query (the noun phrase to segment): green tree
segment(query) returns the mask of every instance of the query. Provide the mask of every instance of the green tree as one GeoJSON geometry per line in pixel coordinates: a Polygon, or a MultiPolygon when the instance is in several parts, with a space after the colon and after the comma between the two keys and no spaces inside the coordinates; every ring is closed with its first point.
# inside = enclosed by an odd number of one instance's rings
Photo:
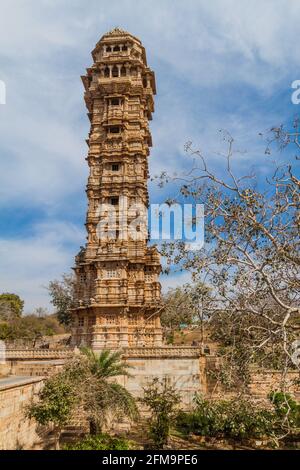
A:
{"type": "Polygon", "coordinates": [[[55,306],[56,310],[57,317],[60,323],[66,326],[70,325],[71,321],[70,310],[74,305],[74,298],[75,280],[73,274],[64,274],[61,280],[55,280],[50,282],[48,286],[48,290],[51,298],[51,303],[55,306]]]}
{"type": "Polygon", "coordinates": [[[154,443],[156,449],[162,449],[167,444],[171,426],[175,419],[176,415],[177,407],[180,402],[180,396],[172,386],[168,385],[166,380],[160,381],[155,377],[148,387],[144,387],[144,395],[141,401],[144,404],[151,410],[151,416],[149,426],[150,426],[150,430],[149,434],[154,443]]]}
{"type": "Polygon", "coordinates": [[[10,320],[21,317],[24,305],[24,302],[18,295],[10,293],[2,293],[0,296],[0,319],[5,320],[10,320]]]}
{"type": "Polygon", "coordinates": [[[59,442],[62,429],[70,420],[75,405],[78,400],[74,386],[68,379],[69,379],[68,375],[63,372],[47,379],[43,388],[38,394],[39,402],[31,404],[27,412],[28,417],[33,418],[41,425],[47,425],[51,424],[54,426],[55,446],[55,450],[60,448],[59,442]]]}
{"type": "Polygon", "coordinates": [[[35,314],[31,314],[20,317],[12,318],[6,321],[0,321],[0,339],[8,341],[19,341],[32,343],[31,346],[35,347],[37,340],[41,339],[44,336],[48,336],[56,334],[63,333],[64,331],[63,327],[59,323],[55,315],[49,315],[44,317],[36,316],[35,314]]]}
{"type": "Polygon", "coordinates": [[[103,425],[107,423],[107,418],[113,415],[117,417],[125,416],[132,420],[136,420],[138,416],[138,410],[133,396],[121,385],[111,380],[116,377],[121,376],[130,376],[128,371],[129,367],[121,358],[121,352],[112,352],[105,350],[98,354],[87,348],[83,348],[80,360],[80,366],[85,385],[83,391],[83,395],[81,400],[87,417],[90,423],[90,432],[97,435],[102,429],[103,425]]]}
{"type": "Polygon", "coordinates": [[[102,426],[110,420],[124,416],[134,420],[138,418],[138,410],[134,399],[130,393],[121,385],[112,381],[116,377],[122,375],[128,375],[128,367],[121,359],[120,353],[112,353],[108,351],[103,351],[98,355],[88,349],[84,349],[82,352],[66,363],[62,371],[46,380],[45,385],[39,395],[39,401],[30,405],[28,416],[35,418],[37,422],[43,424],[54,424],[56,448],[58,447],[62,428],[67,425],[75,414],[81,414],[82,418],[86,418],[90,424],[90,433],[96,435],[100,433],[102,426]]]}

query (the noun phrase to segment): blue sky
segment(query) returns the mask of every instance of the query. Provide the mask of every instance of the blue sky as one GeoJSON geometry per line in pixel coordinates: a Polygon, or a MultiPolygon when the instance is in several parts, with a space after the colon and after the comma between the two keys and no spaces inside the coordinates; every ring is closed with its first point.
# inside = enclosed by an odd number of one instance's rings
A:
{"type": "MultiPolygon", "coordinates": [[[[191,140],[205,152],[212,166],[218,171],[220,167],[218,129],[225,128],[234,136],[240,149],[248,151],[236,159],[236,170],[241,172],[253,165],[263,172],[263,145],[257,135],[271,126],[286,121],[300,110],[291,103],[291,83],[300,77],[300,50],[297,46],[300,20],[300,2],[296,0],[269,0],[245,2],[238,0],[158,0],[109,0],[1,0],[0,31],[0,79],[6,83],[7,103],[0,106],[0,291],[16,292],[24,298],[26,312],[38,306],[49,307],[49,299],[45,287],[51,279],[69,271],[76,253],[85,240],[84,222],[86,206],[85,189],[87,171],[85,142],[89,129],[80,77],[91,64],[90,52],[103,33],[116,26],[127,30],[140,38],[146,48],[149,66],[155,71],[157,84],[156,110],[151,125],[154,146],[150,158],[150,171],[153,176],[164,170],[182,170],[186,164],[183,148],[185,142],[191,140]]],[[[165,195],[151,182],[150,195],[152,203],[162,201],[165,195]]],[[[187,274],[163,279],[164,288],[184,282],[187,274]]]]}

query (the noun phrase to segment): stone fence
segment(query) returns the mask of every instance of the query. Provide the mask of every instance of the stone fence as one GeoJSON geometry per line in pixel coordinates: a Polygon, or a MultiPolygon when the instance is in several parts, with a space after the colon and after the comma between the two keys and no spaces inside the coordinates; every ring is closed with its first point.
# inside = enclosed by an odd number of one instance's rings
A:
{"type": "MultiPolygon", "coordinates": [[[[183,357],[198,358],[201,354],[200,348],[196,347],[176,346],[162,346],[160,347],[142,347],[124,348],[123,353],[124,358],[136,358],[140,357],[145,358],[161,358],[168,357],[166,358],[178,357],[185,358],[183,357]]],[[[7,349],[5,354],[6,360],[41,360],[64,359],[71,358],[74,354],[74,350],[70,349],[7,349]]]]}
{"type": "Polygon", "coordinates": [[[201,350],[197,347],[181,346],[163,346],[159,347],[141,347],[125,348],[123,352],[123,357],[126,358],[186,358],[199,358],[201,354],[201,350]]]}
{"type": "Polygon", "coordinates": [[[54,350],[48,349],[7,349],[5,353],[5,359],[8,360],[39,360],[63,359],[68,358],[73,356],[74,352],[69,349],[52,349],[54,350]]]}

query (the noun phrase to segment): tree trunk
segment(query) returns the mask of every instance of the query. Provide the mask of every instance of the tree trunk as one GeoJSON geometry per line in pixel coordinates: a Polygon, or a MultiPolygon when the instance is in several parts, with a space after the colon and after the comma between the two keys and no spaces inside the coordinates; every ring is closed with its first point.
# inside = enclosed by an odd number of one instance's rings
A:
{"type": "Polygon", "coordinates": [[[60,450],[60,441],[61,429],[57,429],[55,432],[55,450],[60,450]]]}
{"type": "Polygon", "coordinates": [[[94,418],[90,418],[89,422],[90,434],[92,435],[96,435],[100,433],[99,425],[98,424],[94,418]]]}

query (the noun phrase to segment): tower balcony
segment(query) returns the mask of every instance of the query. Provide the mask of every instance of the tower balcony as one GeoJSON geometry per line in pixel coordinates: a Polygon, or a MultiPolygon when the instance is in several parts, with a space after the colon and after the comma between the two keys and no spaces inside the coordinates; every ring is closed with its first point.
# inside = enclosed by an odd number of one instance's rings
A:
{"type": "Polygon", "coordinates": [[[103,50],[102,54],[99,54],[97,58],[99,60],[103,59],[118,58],[125,59],[129,59],[130,55],[130,50],[128,47],[126,50],[122,50],[114,51],[113,49],[110,51],[103,50]]]}
{"type": "Polygon", "coordinates": [[[104,260],[109,260],[107,261],[125,259],[127,258],[127,247],[125,246],[118,246],[114,243],[113,248],[111,247],[106,244],[104,245],[100,245],[97,250],[97,258],[99,261],[104,260]]]}
{"type": "MultiPolygon", "coordinates": [[[[120,85],[120,92],[124,92],[124,85],[126,89],[127,88],[133,88],[131,87],[138,88],[140,93],[144,93],[145,87],[144,89],[142,78],[138,76],[113,76],[111,77],[101,76],[97,78],[97,82],[92,82],[89,89],[90,92],[97,90],[102,88],[105,93],[116,92],[116,86],[118,89],[118,85],[120,85]]],[[[148,89],[147,94],[153,94],[152,90],[148,89]]]]}
{"type": "Polygon", "coordinates": [[[123,109],[119,108],[115,109],[113,107],[109,107],[109,109],[103,115],[103,121],[116,121],[114,120],[120,121],[118,120],[122,121],[123,117],[123,109]]]}

